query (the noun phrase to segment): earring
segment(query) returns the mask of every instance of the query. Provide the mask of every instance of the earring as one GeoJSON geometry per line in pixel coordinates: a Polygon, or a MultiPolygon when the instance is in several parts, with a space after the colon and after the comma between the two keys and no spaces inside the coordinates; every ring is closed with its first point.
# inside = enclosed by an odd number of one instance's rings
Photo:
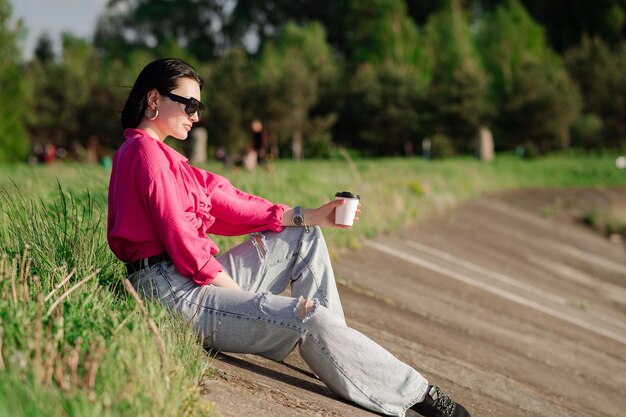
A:
{"type": "Polygon", "coordinates": [[[158,108],[155,108],[154,110],[148,107],[148,108],[145,110],[144,115],[147,119],[151,121],[155,120],[158,116],[159,115],[159,111],[158,108]]]}

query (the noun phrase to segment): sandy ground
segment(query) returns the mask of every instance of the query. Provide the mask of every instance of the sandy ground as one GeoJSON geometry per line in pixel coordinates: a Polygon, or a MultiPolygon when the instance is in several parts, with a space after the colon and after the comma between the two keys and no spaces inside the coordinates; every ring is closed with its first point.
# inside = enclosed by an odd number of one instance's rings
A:
{"type": "MultiPolygon", "coordinates": [[[[348,323],[381,344],[464,404],[476,417],[626,417],[626,244],[608,240],[575,221],[598,207],[626,211],[626,188],[606,190],[526,190],[484,197],[432,218],[411,229],[365,242],[364,249],[345,255],[334,264],[348,323]]],[[[205,397],[214,402],[220,416],[368,416],[377,415],[337,398],[311,374],[296,351],[283,364],[248,355],[218,354],[212,364],[220,371],[216,377],[203,382],[205,397]]]]}

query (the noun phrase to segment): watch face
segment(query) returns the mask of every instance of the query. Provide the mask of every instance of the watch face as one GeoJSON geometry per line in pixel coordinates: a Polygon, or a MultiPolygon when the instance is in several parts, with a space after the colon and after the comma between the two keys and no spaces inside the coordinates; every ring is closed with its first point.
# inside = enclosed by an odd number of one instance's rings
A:
{"type": "Polygon", "coordinates": [[[301,226],[304,222],[304,218],[302,209],[299,205],[294,208],[294,214],[292,218],[292,223],[297,226],[301,226]]]}

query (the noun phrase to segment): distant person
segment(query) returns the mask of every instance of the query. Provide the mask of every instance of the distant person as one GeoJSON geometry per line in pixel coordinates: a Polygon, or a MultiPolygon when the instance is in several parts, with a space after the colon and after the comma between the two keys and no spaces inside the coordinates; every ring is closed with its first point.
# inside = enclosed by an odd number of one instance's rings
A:
{"type": "Polygon", "coordinates": [[[267,133],[264,129],[262,124],[260,120],[256,119],[251,122],[251,129],[253,142],[253,146],[255,153],[256,151],[257,162],[259,166],[263,167],[266,165],[269,154],[269,137],[267,133]]]}
{"type": "Polygon", "coordinates": [[[220,161],[223,164],[224,168],[229,169],[232,167],[232,162],[230,156],[226,150],[223,146],[219,146],[216,150],[215,155],[216,160],[220,161]]]}
{"type": "Polygon", "coordinates": [[[35,143],[33,147],[32,151],[28,158],[28,162],[31,164],[36,165],[36,164],[44,162],[44,146],[39,143],[35,143]]]}
{"type": "Polygon", "coordinates": [[[256,170],[258,163],[258,155],[255,149],[248,146],[242,150],[240,155],[240,159],[239,159],[241,167],[248,171],[252,171],[256,170]]]}
{"type": "Polygon", "coordinates": [[[89,136],[87,142],[87,146],[85,150],[85,158],[84,162],[95,164],[99,163],[102,156],[102,152],[98,135],[93,134],[89,136]]]}
{"type": "Polygon", "coordinates": [[[56,158],[56,146],[51,142],[47,142],[44,148],[43,160],[45,164],[50,164],[54,162],[56,158]]]}
{"type": "Polygon", "coordinates": [[[455,403],[416,371],[396,358],[376,343],[346,324],[327,248],[319,226],[349,228],[334,224],[334,213],[346,200],[332,201],[312,210],[278,204],[235,188],[225,177],[188,165],[186,158],[164,143],[167,137],[185,140],[194,123],[198,122],[204,110],[199,98],[203,81],[192,67],[178,59],[161,59],[148,64],[140,73],[129,95],[121,115],[125,141],[115,155],[109,185],[107,238],[111,249],[126,265],[130,282],[144,296],[163,304],[190,322],[206,349],[255,354],[280,362],[298,346],[303,359],[327,386],[338,395],[377,413],[402,417],[410,407],[427,417],[470,416],[463,407],[455,403]],[[218,256],[219,250],[211,236],[250,234],[250,239],[218,256]],[[278,296],[289,287],[292,296],[278,296]]]}

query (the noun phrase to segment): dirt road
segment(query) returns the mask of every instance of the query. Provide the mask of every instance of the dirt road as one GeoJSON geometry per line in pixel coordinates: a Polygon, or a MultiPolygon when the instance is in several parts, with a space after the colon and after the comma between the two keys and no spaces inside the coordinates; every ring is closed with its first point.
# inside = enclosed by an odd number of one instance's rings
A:
{"type": "MultiPolygon", "coordinates": [[[[433,218],[409,230],[367,241],[361,251],[350,253],[334,264],[349,325],[368,335],[421,372],[469,408],[474,417],[620,417],[626,415],[626,245],[606,240],[573,220],[595,208],[611,206],[626,210],[626,188],[609,190],[521,191],[480,198],[433,218]]],[[[218,355],[212,364],[220,370],[219,376],[204,383],[205,393],[223,416],[369,416],[376,415],[339,399],[311,374],[296,352],[283,365],[249,355],[218,355]]]]}

